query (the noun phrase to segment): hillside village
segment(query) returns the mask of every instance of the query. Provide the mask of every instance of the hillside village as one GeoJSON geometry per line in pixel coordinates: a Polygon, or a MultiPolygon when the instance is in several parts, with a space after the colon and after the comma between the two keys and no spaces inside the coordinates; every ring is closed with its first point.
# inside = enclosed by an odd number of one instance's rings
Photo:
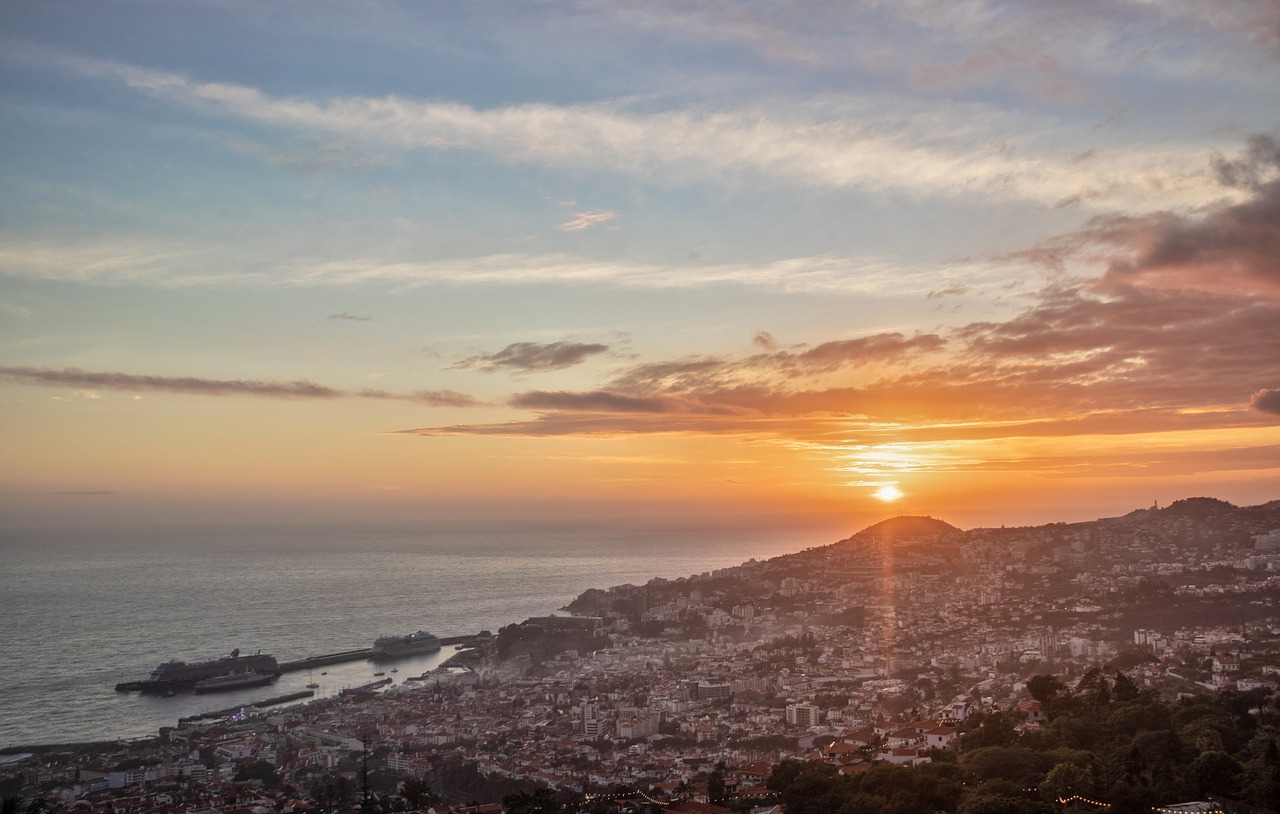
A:
{"type": "MultiPolygon", "coordinates": [[[[1246,509],[1205,497],[1085,523],[962,531],[933,518],[895,517],[833,544],[685,578],[586,590],[560,615],[515,623],[453,665],[386,690],[171,727],[142,742],[35,751],[0,765],[6,796],[40,801],[45,811],[85,814],[255,813],[358,810],[467,811],[793,811],[786,795],[801,766],[843,778],[929,764],[966,765],[973,749],[1043,744],[1055,717],[1081,714],[1066,699],[1139,700],[1148,705],[1243,704],[1253,738],[1275,730],[1280,650],[1280,500],[1246,509]]],[[[1238,766],[1231,791],[1260,803],[1246,747],[1224,732],[1217,741],[1188,739],[1188,760],[1222,751],[1238,766]]],[[[1056,795],[1054,811],[1083,803],[1056,795]]],[[[1046,791],[1031,789],[1030,802],[1047,805],[1046,791]]]]}

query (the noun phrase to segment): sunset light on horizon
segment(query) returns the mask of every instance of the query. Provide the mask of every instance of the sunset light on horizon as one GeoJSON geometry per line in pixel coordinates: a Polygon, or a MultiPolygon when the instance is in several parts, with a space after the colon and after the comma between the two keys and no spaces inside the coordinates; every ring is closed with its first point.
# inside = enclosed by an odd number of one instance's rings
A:
{"type": "Polygon", "coordinates": [[[967,526],[1093,518],[1199,495],[1250,505],[1280,498],[1280,22],[1275,3],[926,4],[612,3],[422,5],[409,3],[39,3],[22,1],[0,8],[4,153],[0,273],[0,510],[12,526],[242,519],[398,520],[824,517],[850,529],[901,511],[967,526]]]}

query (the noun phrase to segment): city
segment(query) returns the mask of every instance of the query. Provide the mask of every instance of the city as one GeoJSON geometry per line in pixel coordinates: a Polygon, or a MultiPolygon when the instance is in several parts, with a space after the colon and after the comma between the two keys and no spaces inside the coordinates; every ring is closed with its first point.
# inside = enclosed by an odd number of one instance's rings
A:
{"type": "Polygon", "coordinates": [[[503,628],[491,643],[461,653],[447,666],[391,689],[162,729],[157,738],[88,752],[41,752],[5,765],[6,788],[57,810],[102,814],[148,812],[341,810],[376,805],[426,811],[491,810],[552,794],[603,810],[781,810],[771,774],[789,761],[826,765],[843,776],[883,764],[910,766],[954,760],[969,734],[1007,725],[1006,747],[1045,729],[1050,689],[1109,687],[1117,694],[1145,692],[1166,702],[1227,693],[1248,699],[1271,728],[1280,665],[1280,501],[1249,508],[1198,497],[1091,523],[961,531],[933,518],[895,517],[832,545],[683,578],[585,591],[561,616],[534,618],[503,628]]]}

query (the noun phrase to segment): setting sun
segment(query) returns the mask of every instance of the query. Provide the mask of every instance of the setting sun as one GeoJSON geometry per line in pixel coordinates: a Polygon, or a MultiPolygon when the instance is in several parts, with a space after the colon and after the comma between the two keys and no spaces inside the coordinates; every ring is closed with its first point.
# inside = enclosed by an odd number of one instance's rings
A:
{"type": "Polygon", "coordinates": [[[874,493],[875,497],[885,502],[892,502],[902,497],[903,493],[894,485],[885,485],[880,488],[874,493]]]}

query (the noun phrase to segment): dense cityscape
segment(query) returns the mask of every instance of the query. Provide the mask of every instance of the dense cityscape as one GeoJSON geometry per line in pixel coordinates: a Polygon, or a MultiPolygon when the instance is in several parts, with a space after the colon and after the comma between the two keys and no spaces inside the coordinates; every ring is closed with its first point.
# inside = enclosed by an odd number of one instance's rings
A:
{"type": "Polygon", "coordinates": [[[246,709],[222,718],[182,722],[143,741],[11,750],[1,771],[7,809],[88,814],[279,813],[310,811],[699,811],[1095,811],[1267,811],[1280,801],[1280,728],[1275,694],[1280,674],[1280,501],[1244,508],[1209,498],[1195,498],[1094,522],[961,531],[937,519],[905,516],[884,521],[840,542],[685,578],[586,590],[560,615],[515,623],[436,670],[393,687],[278,709],[246,709]],[[1147,769],[1158,735],[1190,769],[1164,779],[1147,769]],[[912,782],[956,792],[924,802],[912,782]],[[1119,769],[1110,760],[1123,741],[1129,750],[1119,769]]]}

